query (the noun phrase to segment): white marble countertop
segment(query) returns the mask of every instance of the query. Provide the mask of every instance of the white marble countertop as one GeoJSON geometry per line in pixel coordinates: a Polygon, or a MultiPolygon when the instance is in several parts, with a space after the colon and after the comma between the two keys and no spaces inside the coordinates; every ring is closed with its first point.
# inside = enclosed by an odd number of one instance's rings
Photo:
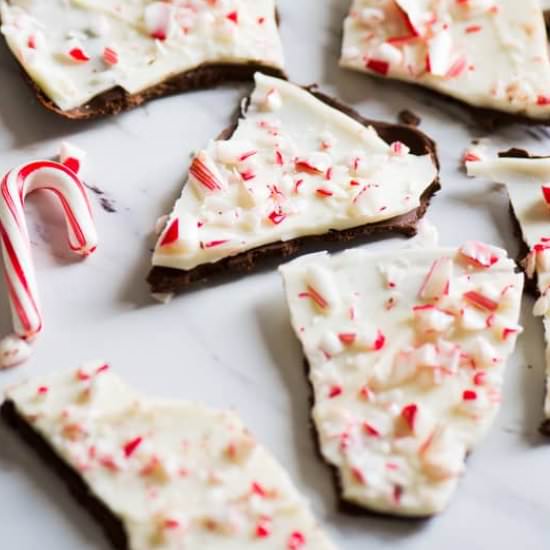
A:
{"type": "MultiPolygon", "coordinates": [[[[212,406],[236,408],[258,439],[272,450],[313,504],[340,549],[442,550],[549,549],[550,543],[550,446],[536,433],[541,418],[543,387],[543,337],[539,322],[531,317],[532,299],[525,298],[523,321],[526,330],[509,365],[503,409],[489,437],[470,458],[468,470],[448,511],[431,521],[421,523],[371,517],[350,517],[339,513],[329,470],[316,456],[308,422],[308,389],[303,371],[301,351],[291,331],[279,276],[274,270],[183,296],[164,306],[153,303],[144,280],[150,264],[151,231],[158,216],[167,211],[180,190],[190,154],[226,126],[246,87],[230,87],[160,100],[131,113],[97,123],[66,122],[40,108],[24,84],[4,48],[0,48],[0,171],[29,160],[54,155],[62,139],[69,139],[88,151],[94,167],[90,182],[102,189],[116,211],[111,213],[102,208],[97,195],[93,199],[101,242],[96,254],[85,262],[77,263],[66,249],[62,215],[49,197],[34,195],[27,209],[46,325],[31,361],[23,367],[0,374],[0,388],[32,374],[75,366],[85,359],[105,358],[132,384],[152,394],[203,401],[212,406]]],[[[422,129],[438,140],[443,168],[443,191],[435,198],[429,217],[439,227],[442,242],[453,245],[471,237],[503,246],[513,255],[517,249],[503,187],[465,179],[458,162],[471,138],[481,136],[464,111],[404,86],[379,82],[337,68],[341,25],[348,3],[341,0],[279,0],[283,36],[291,79],[304,84],[318,82],[324,90],[355,106],[363,115],[394,121],[399,110],[406,107],[423,116],[422,129]]],[[[61,550],[109,548],[102,534],[86,513],[76,507],[61,483],[3,428],[0,433],[0,547],[21,550],[43,548],[61,550]]],[[[514,126],[499,133],[502,146],[522,146],[550,154],[550,136],[545,129],[514,126]]],[[[3,292],[0,301],[0,335],[10,331],[8,305],[3,292]]],[[[399,239],[375,246],[400,246],[399,239]]]]}

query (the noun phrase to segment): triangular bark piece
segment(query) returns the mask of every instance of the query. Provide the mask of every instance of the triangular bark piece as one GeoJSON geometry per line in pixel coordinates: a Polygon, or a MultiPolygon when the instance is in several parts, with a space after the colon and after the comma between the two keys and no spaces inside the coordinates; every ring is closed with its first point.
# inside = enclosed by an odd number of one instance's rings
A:
{"type": "Polygon", "coordinates": [[[368,121],[330,99],[282,80],[257,73],[255,89],[242,116],[228,138],[212,142],[193,159],[187,183],[161,234],[153,256],[154,268],[149,278],[154,293],[172,293],[215,275],[251,271],[263,257],[290,257],[308,243],[329,240],[349,240],[356,237],[392,231],[414,234],[418,219],[423,215],[431,196],[438,188],[438,167],[434,142],[414,128],[368,121]]]}
{"type": "Polygon", "coordinates": [[[67,118],[82,119],[115,114],[154,98],[191,89],[208,87],[228,80],[250,80],[257,69],[283,77],[283,52],[278,32],[275,0],[234,0],[220,1],[200,0],[189,2],[139,0],[130,2],[118,2],[107,0],[44,1],[0,0],[2,32],[9,48],[24,70],[42,104],[67,118]]]}
{"type": "Polygon", "coordinates": [[[503,250],[472,241],[458,249],[433,246],[371,253],[359,249],[331,257],[325,253],[303,257],[282,267],[292,324],[306,357],[314,400],[312,415],[322,457],[337,473],[343,501],[382,514],[424,517],[443,511],[457,486],[467,454],[474,449],[489,428],[499,408],[505,364],[515,345],[524,276],[514,273],[514,264],[503,250]]]}
{"type": "Polygon", "coordinates": [[[235,413],[218,411],[197,404],[149,399],[128,388],[107,366],[93,363],[74,372],[42,376],[9,389],[1,409],[4,419],[57,471],[81,504],[87,508],[106,531],[115,548],[122,550],[207,550],[212,549],[243,550],[248,548],[271,550],[331,550],[335,548],[321,531],[307,505],[294,487],[288,476],[269,453],[254,441],[235,413]]]}
{"type": "MultiPolygon", "coordinates": [[[[519,230],[519,236],[522,240],[524,257],[521,262],[533,289],[539,295],[539,299],[535,305],[534,314],[543,317],[546,343],[546,387],[550,389],[550,207],[550,158],[538,157],[531,157],[527,152],[516,149],[503,153],[497,158],[491,159],[476,151],[468,153],[466,165],[469,175],[481,177],[506,185],[510,199],[513,215],[519,230]]],[[[541,429],[545,434],[550,435],[550,392],[547,391],[544,410],[546,420],[541,429]]]]}
{"type": "Polygon", "coordinates": [[[543,12],[539,0],[503,0],[499,1],[473,0],[464,2],[423,0],[354,0],[345,24],[341,66],[375,75],[417,84],[431,89],[476,108],[487,109],[539,121],[550,121],[550,64],[543,12]]]}

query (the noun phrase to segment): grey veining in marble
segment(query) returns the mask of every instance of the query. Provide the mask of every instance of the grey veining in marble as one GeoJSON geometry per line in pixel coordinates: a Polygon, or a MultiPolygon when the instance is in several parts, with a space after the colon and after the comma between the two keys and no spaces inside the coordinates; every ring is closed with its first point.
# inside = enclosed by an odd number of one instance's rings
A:
{"type": "MultiPolygon", "coordinates": [[[[151,302],[144,279],[150,263],[151,231],[158,216],[167,211],[181,188],[190,154],[226,126],[246,86],[230,87],[164,99],[117,118],[94,123],[77,123],[62,120],[40,108],[20,78],[16,65],[0,47],[0,171],[34,158],[54,155],[61,139],[69,139],[88,151],[94,167],[90,182],[106,194],[92,196],[101,240],[96,256],[78,263],[65,248],[64,228],[58,206],[43,196],[31,196],[27,210],[46,324],[32,360],[22,368],[0,374],[0,388],[33,373],[72,367],[84,359],[105,358],[132,384],[153,394],[204,401],[210,405],[236,408],[259,439],[270,448],[289,470],[342,550],[382,549],[411,550],[547,550],[550,546],[550,446],[537,433],[542,408],[543,380],[542,329],[530,314],[532,299],[525,298],[523,322],[526,329],[508,369],[503,409],[487,441],[469,458],[469,467],[450,509],[438,518],[420,523],[370,517],[349,517],[339,513],[328,469],[317,459],[308,426],[308,389],[303,373],[301,352],[291,333],[280,278],[273,270],[183,296],[164,306],[151,302]],[[115,207],[115,213],[107,212],[100,204],[102,197],[115,207]]],[[[291,79],[304,84],[318,82],[325,91],[352,105],[368,117],[395,120],[398,111],[405,107],[423,116],[422,128],[438,141],[443,167],[443,190],[433,203],[429,218],[440,228],[442,242],[453,246],[470,237],[506,247],[513,256],[517,250],[503,187],[466,178],[460,167],[460,156],[473,137],[484,136],[464,111],[407,86],[375,81],[363,75],[346,72],[337,68],[341,23],[349,3],[342,0],[279,0],[283,36],[291,79]]],[[[23,550],[109,549],[101,533],[85,513],[77,509],[60,484],[4,429],[0,430],[0,548],[23,550]]],[[[518,145],[546,154],[550,152],[549,132],[541,127],[512,126],[492,138],[503,147],[518,145]]],[[[11,329],[6,298],[0,297],[0,335],[11,329]]],[[[400,246],[398,239],[372,246],[400,246]]]]}

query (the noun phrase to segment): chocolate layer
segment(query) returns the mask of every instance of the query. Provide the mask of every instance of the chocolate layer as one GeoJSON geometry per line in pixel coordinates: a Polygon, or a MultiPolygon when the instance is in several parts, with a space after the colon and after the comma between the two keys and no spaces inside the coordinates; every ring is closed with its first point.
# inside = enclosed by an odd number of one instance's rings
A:
{"type": "MultiPolygon", "coordinates": [[[[346,243],[357,240],[392,234],[415,235],[417,223],[424,215],[429,205],[431,198],[441,187],[437,177],[421,196],[421,205],[416,209],[404,215],[380,222],[368,224],[342,231],[332,231],[323,234],[304,237],[269,244],[226,258],[214,263],[200,265],[190,271],[156,266],[151,270],[147,279],[153,293],[162,294],[180,292],[198,284],[204,284],[211,280],[221,279],[229,274],[235,276],[249,273],[270,262],[287,260],[303,252],[306,247],[323,248],[328,243],[346,243]]],[[[319,92],[316,86],[311,86],[306,89],[324,103],[338,110],[367,127],[372,125],[383,140],[389,143],[400,141],[406,144],[414,155],[430,154],[438,168],[439,166],[435,143],[425,134],[410,126],[392,124],[366,119],[354,110],[334,99],[319,92]]],[[[229,139],[237,127],[237,122],[221,134],[221,139],[229,139]]]]}
{"type": "Polygon", "coordinates": [[[97,96],[83,106],[67,111],[61,110],[22,69],[38,100],[44,107],[66,118],[74,120],[84,120],[95,119],[118,114],[137,107],[151,100],[188,91],[211,88],[228,82],[251,81],[255,73],[259,71],[275,77],[286,78],[285,74],[280,70],[255,63],[241,64],[206,64],[172,77],[137,94],[130,94],[121,87],[116,87],[97,96]]]}

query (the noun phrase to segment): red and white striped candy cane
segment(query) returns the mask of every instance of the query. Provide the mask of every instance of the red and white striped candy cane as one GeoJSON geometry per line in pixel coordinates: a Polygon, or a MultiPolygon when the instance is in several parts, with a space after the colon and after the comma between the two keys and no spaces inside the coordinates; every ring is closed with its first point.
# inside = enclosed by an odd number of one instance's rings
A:
{"type": "Polygon", "coordinates": [[[0,242],[4,266],[4,274],[9,296],[15,334],[26,340],[30,340],[41,331],[42,322],[28,232],[24,217],[24,203],[26,195],[38,190],[49,190],[58,197],[64,210],[70,248],[76,253],[85,256],[89,255],[95,250],[97,243],[97,235],[86,190],[75,170],[79,171],[79,163],[72,157],[63,159],[67,164],[51,161],[35,161],[12,170],[6,174],[0,185],[1,196],[0,205],[0,242]]]}

